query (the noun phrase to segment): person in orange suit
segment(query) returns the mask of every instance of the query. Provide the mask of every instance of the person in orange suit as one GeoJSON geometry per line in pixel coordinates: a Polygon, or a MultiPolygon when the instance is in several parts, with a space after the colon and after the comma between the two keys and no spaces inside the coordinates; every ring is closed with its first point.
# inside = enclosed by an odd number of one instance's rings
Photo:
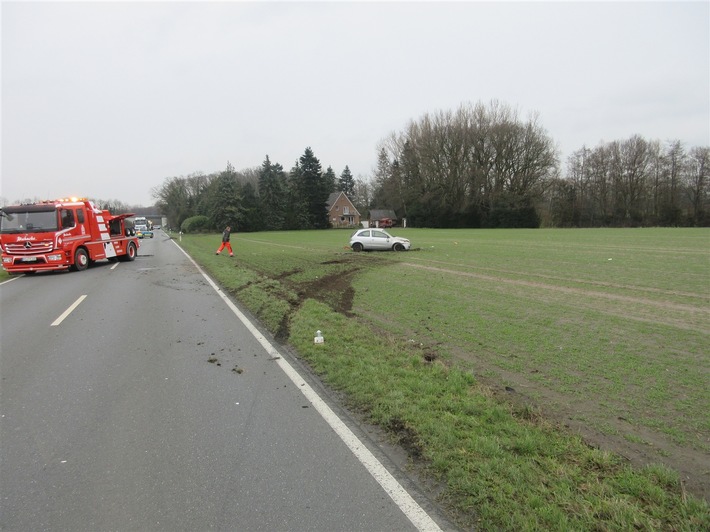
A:
{"type": "Polygon", "coordinates": [[[216,255],[220,255],[225,246],[229,252],[229,256],[233,258],[233,251],[230,243],[231,227],[227,226],[222,234],[222,241],[220,246],[216,252],[216,255]]]}

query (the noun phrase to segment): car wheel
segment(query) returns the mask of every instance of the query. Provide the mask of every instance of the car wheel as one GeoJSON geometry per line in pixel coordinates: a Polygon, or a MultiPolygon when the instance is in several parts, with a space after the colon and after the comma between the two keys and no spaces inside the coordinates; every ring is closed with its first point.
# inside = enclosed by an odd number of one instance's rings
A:
{"type": "Polygon", "coordinates": [[[357,242],[352,245],[352,247],[353,251],[358,252],[363,251],[364,248],[363,247],[362,243],[358,242],[357,242]]]}
{"type": "Polygon", "coordinates": [[[399,243],[395,243],[393,246],[393,251],[404,251],[405,249],[403,244],[399,243]]]}

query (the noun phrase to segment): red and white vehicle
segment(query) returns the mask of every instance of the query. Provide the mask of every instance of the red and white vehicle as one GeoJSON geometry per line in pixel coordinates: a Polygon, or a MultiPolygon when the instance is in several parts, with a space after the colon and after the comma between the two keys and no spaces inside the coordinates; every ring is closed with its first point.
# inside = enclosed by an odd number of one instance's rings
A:
{"type": "Polygon", "coordinates": [[[35,203],[1,207],[0,212],[0,243],[3,269],[10,273],[32,273],[43,271],[73,269],[79,271],[85,270],[90,264],[101,259],[131,261],[135,259],[140,244],[132,227],[127,227],[125,221],[133,213],[113,215],[107,210],[101,210],[86,198],[66,198],[35,203]]]}

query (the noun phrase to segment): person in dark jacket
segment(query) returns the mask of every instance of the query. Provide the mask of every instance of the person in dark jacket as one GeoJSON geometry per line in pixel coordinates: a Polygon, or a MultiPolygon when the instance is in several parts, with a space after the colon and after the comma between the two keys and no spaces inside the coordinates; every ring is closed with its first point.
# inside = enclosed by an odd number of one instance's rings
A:
{"type": "Polygon", "coordinates": [[[226,247],[229,252],[229,256],[233,258],[233,251],[230,243],[231,227],[227,226],[222,234],[222,242],[215,255],[220,255],[221,251],[226,247]]]}

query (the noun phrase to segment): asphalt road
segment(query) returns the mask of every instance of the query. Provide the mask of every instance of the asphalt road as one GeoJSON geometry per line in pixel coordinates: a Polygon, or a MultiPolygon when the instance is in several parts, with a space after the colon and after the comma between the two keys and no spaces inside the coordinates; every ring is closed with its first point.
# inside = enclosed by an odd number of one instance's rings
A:
{"type": "Polygon", "coordinates": [[[153,530],[384,531],[449,528],[435,510],[389,462],[379,448],[359,430],[287,352],[272,345],[255,324],[241,321],[239,309],[215,287],[174,243],[158,230],[154,239],[144,241],[133,263],[100,263],[86,271],[20,276],[0,286],[0,529],[7,530],[153,530]]]}

